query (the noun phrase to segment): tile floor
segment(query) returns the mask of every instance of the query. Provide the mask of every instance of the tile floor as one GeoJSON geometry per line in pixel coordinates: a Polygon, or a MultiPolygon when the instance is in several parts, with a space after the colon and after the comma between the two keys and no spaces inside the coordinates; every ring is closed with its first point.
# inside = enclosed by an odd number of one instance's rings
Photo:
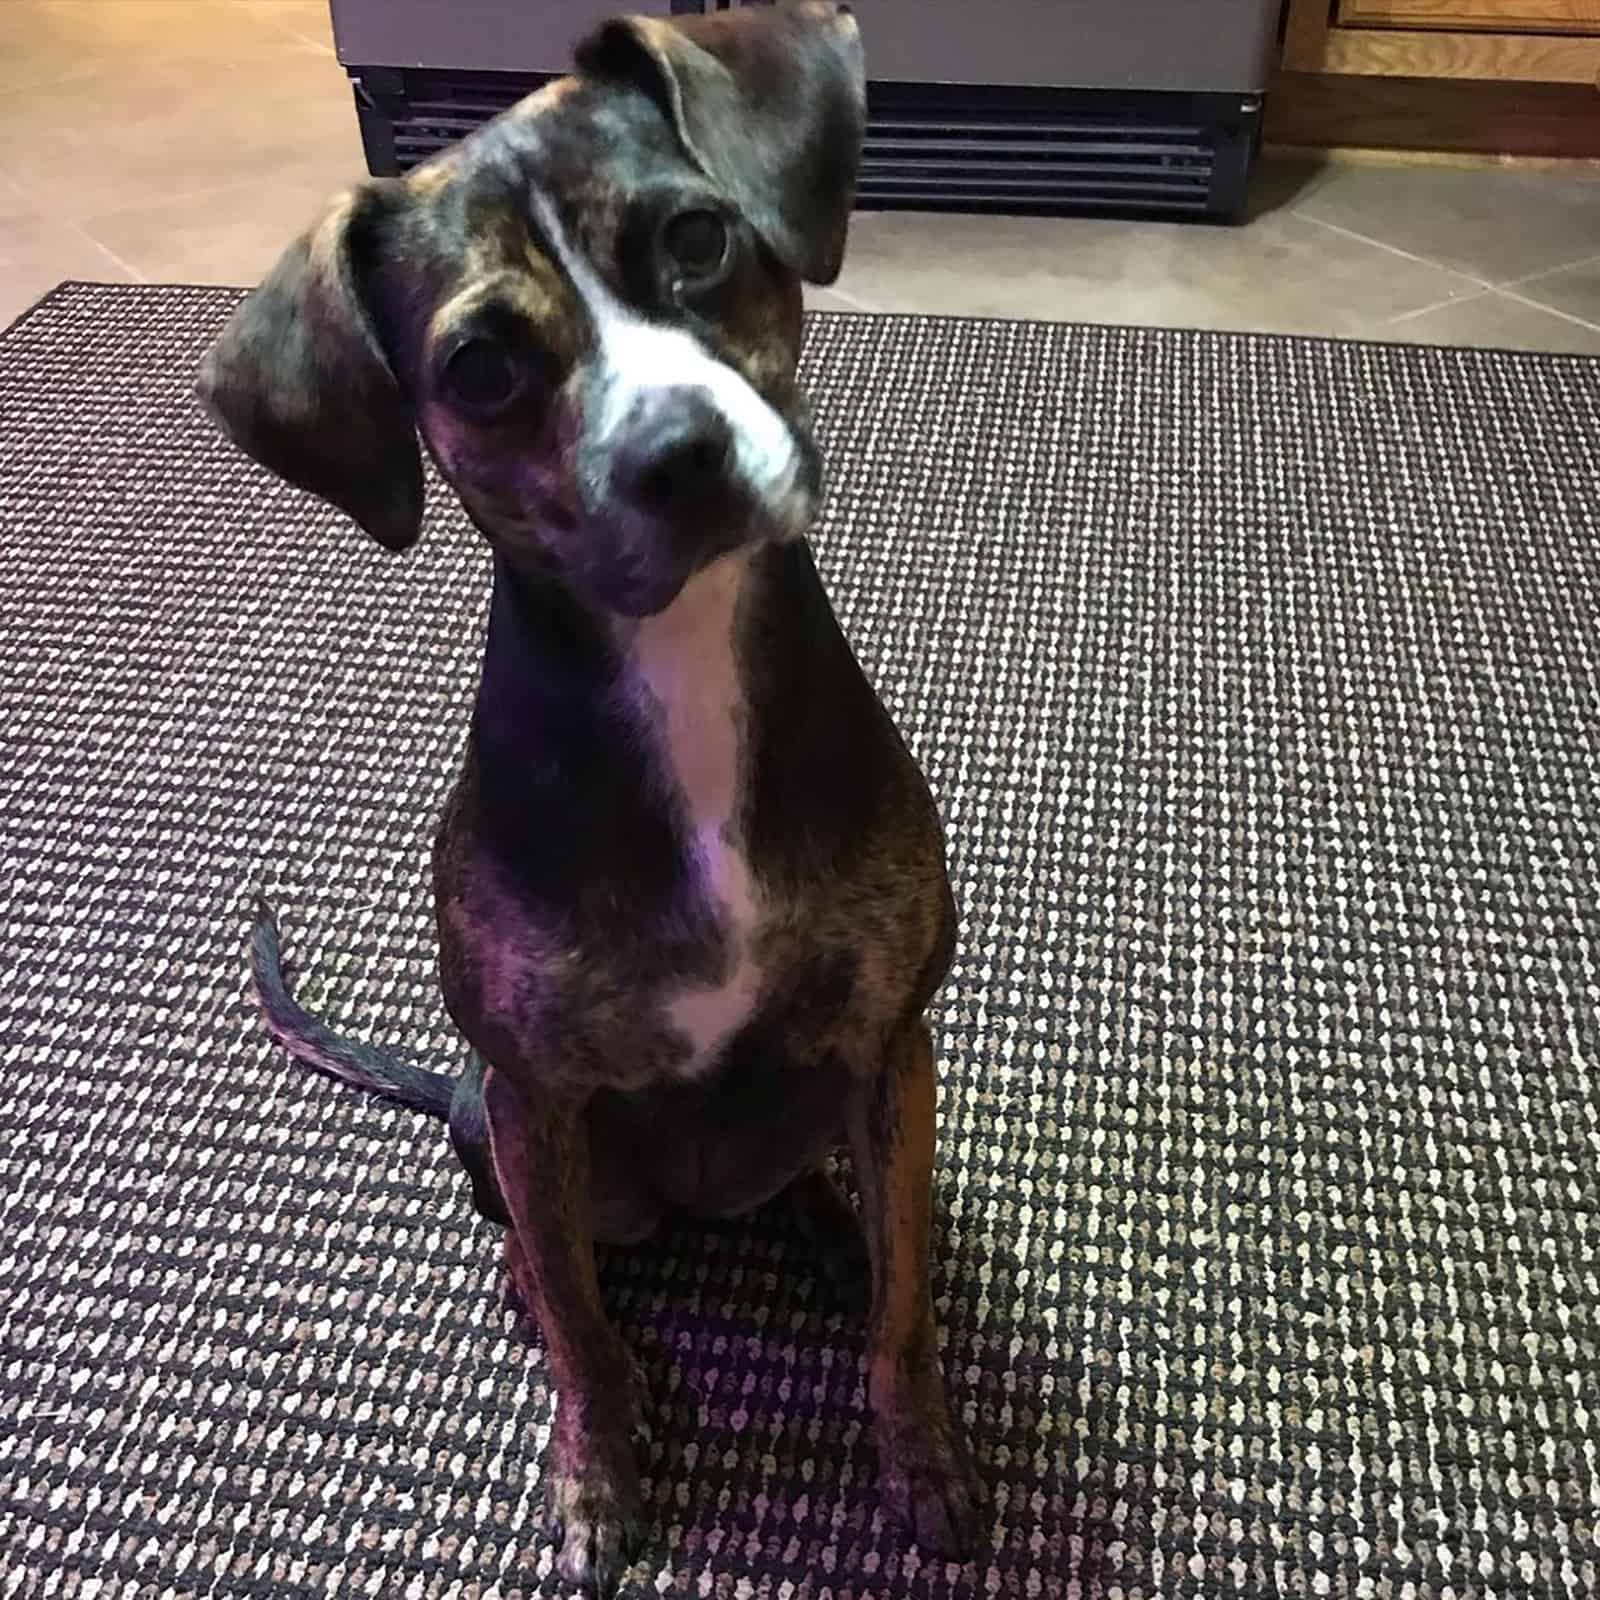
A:
{"type": "MultiPolygon", "coordinates": [[[[1263,162],[1248,223],[1234,227],[865,214],[857,218],[846,275],[814,303],[838,309],[924,310],[1379,337],[1600,353],[1600,172],[1263,162]]],[[[333,52],[325,0],[0,0],[0,327],[59,279],[254,282],[327,194],[362,171],[350,90],[333,52]]]]}

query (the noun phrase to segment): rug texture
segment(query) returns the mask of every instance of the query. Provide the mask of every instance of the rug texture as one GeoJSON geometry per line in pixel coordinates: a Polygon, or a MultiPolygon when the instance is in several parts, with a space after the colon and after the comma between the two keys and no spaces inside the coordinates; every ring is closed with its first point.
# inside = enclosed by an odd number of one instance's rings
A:
{"type": "MultiPolygon", "coordinates": [[[[832,474],[818,551],[844,622],[941,798],[965,922],[960,961],[938,1008],[942,1133],[934,1260],[949,1382],[993,1498],[978,1559],[965,1569],[922,1560],[878,1520],[858,1308],[840,1302],[778,1219],[676,1234],[605,1260],[606,1293],[659,1401],[644,1464],[655,1523],[628,1592],[720,1596],[1568,1596],[1600,1589],[1600,362],[1558,358],[1085,327],[817,316],[804,364],[832,474]]],[[[486,594],[486,556],[442,492],[415,553],[389,558],[323,506],[267,478],[210,431],[187,386],[233,291],[65,285],[0,340],[0,1597],[553,1596],[536,1465],[553,1416],[544,1356],[500,1307],[497,1234],[476,1220],[439,1128],[308,1075],[265,1039],[246,996],[243,949],[250,888],[278,898],[308,999],[348,1029],[452,1069],[463,1054],[435,995],[426,850],[470,709],[486,594]]]]}

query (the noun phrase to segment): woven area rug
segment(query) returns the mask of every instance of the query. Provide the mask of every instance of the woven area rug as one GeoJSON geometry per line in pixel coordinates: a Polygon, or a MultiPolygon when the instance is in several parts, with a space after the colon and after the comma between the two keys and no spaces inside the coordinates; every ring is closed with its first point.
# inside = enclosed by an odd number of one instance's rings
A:
{"type": "MultiPolygon", "coordinates": [[[[1593,1596],[1600,1581],[1600,362],[1561,358],[1081,327],[817,316],[805,362],[833,477],[818,549],[844,621],[942,799],[965,916],[963,950],[939,1012],[942,1136],[935,1260],[949,1381],[993,1495],[982,1550],[967,1569],[917,1560],[877,1518],[858,1311],[840,1304],[778,1220],[679,1233],[605,1261],[607,1293],[660,1403],[645,1466],[656,1519],[629,1593],[710,1596],[1593,1596]]],[[[279,899],[309,1000],[349,1029],[451,1067],[462,1055],[434,993],[426,847],[466,725],[486,596],[485,556],[442,494],[420,548],[398,560],[234,454],[196,413],[187,385],[233,291],[64,285],[0,342],[0,1597],[553,1596],[536,1466],[553,1414],[543,1356],[499,1306],[497,1235],[475,1219],[440,1130],[304,1073],[263,1037],[244,990],[245,903],[258,882],[279,899]]]]}

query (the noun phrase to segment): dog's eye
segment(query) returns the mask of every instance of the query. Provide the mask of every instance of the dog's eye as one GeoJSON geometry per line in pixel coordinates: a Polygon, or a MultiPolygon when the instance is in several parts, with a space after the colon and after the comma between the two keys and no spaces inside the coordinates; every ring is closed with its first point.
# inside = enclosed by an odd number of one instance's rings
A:
{"type": "Polygon", "coordinates": [[[515,352],[490,338],[474,337],[463,341],[448,357],[442,369],[442,383],[451,402],[469,414],[484,418],[492,417],[503,411],[519,397],[525,385],[525,366],[515,352]]]}
{"type": "Polygon", "coordinates": [[[667,222],[662,232],[662,243],[684,287],[703,287],[721,274],[729,255],[730,239],[728,227],[722,217],[710,210],[697,209],[678,213],[667,222]]]}

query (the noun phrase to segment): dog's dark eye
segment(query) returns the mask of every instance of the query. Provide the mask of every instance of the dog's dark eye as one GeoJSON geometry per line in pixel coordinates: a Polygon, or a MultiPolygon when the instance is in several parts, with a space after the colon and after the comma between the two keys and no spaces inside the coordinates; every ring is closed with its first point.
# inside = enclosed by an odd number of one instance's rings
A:
{"type": "Polygon", "coordinates": [[[728,259],[730,242],[729,231],[722,217],[710,210],[698,209],[679,213],[668,221],[662,231],[663,246],[684,287],[699,287],[718,277],[728,259]]]}
{"type": "Polygon", "coordinates": [[[465,340],[448,356],[442,371],[442,383],[451,402],[471,415],[487,418],[502,412],[518,398],[525,385],[526,369],[516,352],[489,338],[476,337],[465,340]]]}

